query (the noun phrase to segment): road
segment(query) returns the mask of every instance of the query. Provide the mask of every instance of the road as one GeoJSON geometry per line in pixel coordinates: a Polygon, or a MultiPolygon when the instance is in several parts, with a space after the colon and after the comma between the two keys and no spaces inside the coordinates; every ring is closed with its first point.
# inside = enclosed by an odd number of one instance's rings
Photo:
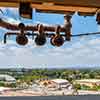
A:
{"type": "Polygon", "coordinates": [[[87,95],[89,96],[41,96],[43,97],[39,96],[33,97],[32,96],[26,97],[0,97],[0,100],[100,100],[100,96],[93,95],[91,96],[87,95]]]}

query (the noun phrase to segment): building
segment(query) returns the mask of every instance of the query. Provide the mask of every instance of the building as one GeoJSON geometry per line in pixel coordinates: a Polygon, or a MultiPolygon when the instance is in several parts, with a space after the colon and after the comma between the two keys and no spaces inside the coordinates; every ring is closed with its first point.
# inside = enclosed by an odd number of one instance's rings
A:
{"type": "Polygon", "coordinates": [[[69,83],[69,81],[64,79],[54,79],[50,81],[57,86],[59,88],[67,88],[67,87],[69,83]]]}
{"type": "Polygon", "coordinates": [[[83,79],[81,80],[77,80],[75,81],[76,83],[81,85],[82,86],[83,85],[92,87],[95,86],[100,86],[100,79],[83,79]]]}
{"type": "Polygon", "coordinates": [[[15,83],[16,81],[17,80],[13,77],[9,75],[1,74],[0,75],[0,81],[8,82],[11,83],[15,83]]]}
{"type": "Polygon", "coordinates": [[[54,79],[50,80],[45,80],[40,82],[40,84],[47,86],[49,88],[53,88],[60,89],[67,88],[71,85],[68,80],[62,79],[54,79]]]}

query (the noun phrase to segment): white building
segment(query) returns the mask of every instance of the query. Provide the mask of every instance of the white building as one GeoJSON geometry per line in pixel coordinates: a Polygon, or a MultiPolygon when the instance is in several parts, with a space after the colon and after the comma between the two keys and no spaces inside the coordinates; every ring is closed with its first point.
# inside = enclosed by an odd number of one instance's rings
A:
{"type": "Polygon", "coordinates": [[[52,79],[54,80],[50,80],[59,88],[67,88],[70,84],[68,80],[62,79],[52,79]]]}
{"type": "Polygon", "coordinates": [[[11,83],[15,83],[16,81],[17,80],[13,77],[9,75],[1,74],[0,75],[0,81],[10,82],[11,83]]]}
{"type": "Polygon", "coordinates": [[[67,80],[65,79],[54,79],[50,80],[43,80],[38,83],[42,86],[45,86],[49,88],[53,88],[54,90],[54,88],[57,89],[69,89],[67,88],[72,87],[71,83],[67,80]]]}

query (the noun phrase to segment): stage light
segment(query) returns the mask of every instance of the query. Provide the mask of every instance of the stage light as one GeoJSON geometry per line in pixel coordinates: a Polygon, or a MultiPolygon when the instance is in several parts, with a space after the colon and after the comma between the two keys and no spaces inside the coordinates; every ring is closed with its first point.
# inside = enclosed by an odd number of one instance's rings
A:
{"type": "Polygon", "coordinates": [[[51,38],[50,43],[54,46],[58,46],[56,47],[62,46],[64,42],[64,38],[60,35],[57,34],[51,38]]]}
{"type": "Polygon", "coordinates": [[[46,42],[46,37],[44,36],[37,35],[35,39],[35,41],[36,45],[41,46],[45,44],[46,42]]]}
{"type": "Polygon", "coordinates": [[[52,36],[50,41],[53,46],[57,46],[58,47],[62,45],[63,45],[64,41],[64,39],[60,34],[61,28],[58,24],[57,28],[56,26],[55,29],[56,34],[52,36]]]}
{"type": "Polygon", "coordinates": [[[27,44],[28,42],[28,38],[24,35],[20,34],[22,35],[18,35],[16,38],[16,42],[20,45],[24,45],[23,46],[27,44]]]}
{"type": "Polygon", "coordinates": [[[38,29],[38,34],[35,39],[35,41],[36,45],[41,46],[43,46],[46,42],[46,36],[44,32],[44,28],[42,24],[39,24],[37,25],[38,29]]]}
{"type": "Polygon", "coordinates": [[[32,19],[32,8],[30,2],[20,2],[19,13],[21,17],[26,18],[32,19]]]}

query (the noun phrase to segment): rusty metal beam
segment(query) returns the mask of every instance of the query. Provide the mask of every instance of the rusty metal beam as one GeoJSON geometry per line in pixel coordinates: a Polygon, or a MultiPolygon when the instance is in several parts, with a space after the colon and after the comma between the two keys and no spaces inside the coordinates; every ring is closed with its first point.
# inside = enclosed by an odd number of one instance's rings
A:
{"type": "Polygon", "coordinates": [[[75,11],[80,12],[93,13],[100,9],[100,0],[0,0],[0,7],[17,7],[17,8],[19,7],[19,3],[23,1],[24,2],[31,2],[32,9],[33,8],[37,8],[35,9],[39,12],[54,13],[64,13],[64,14],[68,12],[77,12],[75,11]]]}
{"type": "Polygon", "coordinates": [[[53,3],[57,5],[62,5],[69,6],[67,5],[71,6],[74,6],[87,7],[85,6],[90,7],[97,7],[95,8],[99,7],[100,9],[100,0],[0,0],[0,3],[4,2],[5,3],[14,3],[25,2],[38,3],[42,4],[43,3],[53,3]]]}
{"type": "Polygon", "coordinates": [[[35,9],[39,12],[45,12],[58,13],[63,13],[64,14],[73,12],[73,13],[77,11],[78,12],[83,12],[86,13],[84,12],[89,13],[95,13],[96,12],[98,8],[82,7],[68,6],[64,6],[54,5],[50,5],[42,4],[44,5],[38,4],[32,4],[32,8],[37,8],[35,9]]]}
{"type": "MultiPolygon", "coordinates": [[[[11,24],[1,19],[0,20],[0,27],[10,30],[17,31],[21,30],[20,29],[17,24],[11,24]]],[[[38,31],[38,29],[37,25],[32,25],[34,26],[25,26],[24,31],[32,31],[35,32],[33,31],[38,31]]],[[[45,32],[46,31],[51,32],[55,32],[55,26],[43,26],[45,32]]],[[[61,32],[65,32],[65,28],[63,27],[61,27],[61,32]]]]}

